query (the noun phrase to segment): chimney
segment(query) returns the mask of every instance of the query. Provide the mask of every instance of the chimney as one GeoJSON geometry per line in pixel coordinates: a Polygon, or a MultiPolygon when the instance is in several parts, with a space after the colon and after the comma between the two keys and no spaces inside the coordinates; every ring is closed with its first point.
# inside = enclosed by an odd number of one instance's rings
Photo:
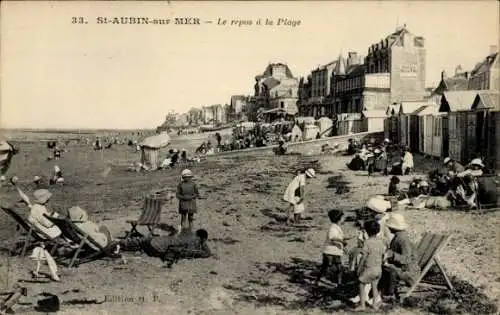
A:
{"type": "Polygon", "coordinates": [[[490,45],[490,53],[489,53],[490,55],[495,53],[498,52],[498,46],[496,45],[490,45]]]}
{"type": "Polygon", "coordinates": [[[446,78],[446,72],[443,70],[441,73],[441,80],[447,79],[446,78]]]}
{"type": "Polygon", "coordinates": [[[457,75],[461,73],[462,73],[462,69],[461,65],[458,65],[455,70],[455,75],[457,75]]]}

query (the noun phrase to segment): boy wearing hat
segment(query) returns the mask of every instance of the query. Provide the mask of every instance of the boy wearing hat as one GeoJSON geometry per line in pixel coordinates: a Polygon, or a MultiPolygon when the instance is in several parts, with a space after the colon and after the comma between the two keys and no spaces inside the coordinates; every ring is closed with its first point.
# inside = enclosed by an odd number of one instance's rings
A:
{"type": "Polygon", "coordinates": [[[329,210],[328,215],[331,225],[327,234],[325,245],[322,256],[322,264],[315,283],[318,284],[322,276],[324,276],[330,266],[333,266],[337,275],[337,283],[340,285],[342,281],[342,275],[343,271],[342,264],[342,259],[344,252],[344,247],[346,244],[341,226],[345,219],[344,212],[340,210],[329,210]]]}
{"type": "Polygon", "coordinates": [[[298,223],[302,215],[305,210],[304,199],[304,194],[306,182],[306,178],[315,178],[315,173],[314,169],[310,168],[304,172],[300,172],[289,184],[284,194],[283,199],[290,204],[290,208],[293,209],[294,217],[294,223],[298,223]]]}
{"type": "Polygon", "coordinates": [[[385,255],[385,263],[384,263],[380,285],[383,296],[388,299],[392,299],[397,293],[397,287],[400,280],[405,281],[408,285],[412,285],[420,271],[416,258],[414,245],[406,231],[408,226],[403,215],[399,213],[392,213],[385,224],[394,236],[385,255]]]}
{"type": "Polygon", "coordinates": [[[176,196],[179,201],[179,212],[181,215],[181,230],[185,228],[186,222],[186,218],[188,221],[188,229],[191,230],[194,217],[194,215],[197,211],[196,199],[199,198],[199,190],[197,184],[192,180],[193,174],[189,169],[184,169],[181,174],[181,181],[177,187],[176,196]]]}

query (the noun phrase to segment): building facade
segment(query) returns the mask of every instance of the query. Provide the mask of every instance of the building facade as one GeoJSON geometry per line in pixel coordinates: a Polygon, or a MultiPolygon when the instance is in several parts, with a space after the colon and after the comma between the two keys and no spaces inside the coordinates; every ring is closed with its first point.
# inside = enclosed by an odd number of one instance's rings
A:
{"type": "Polygon", "coordinates": [[[226,112],[225,114],[224,106],[223,106],[219,104],[215,104],[217,105],[203,106],[202,109],[202,120],[203,124],[223,124],[227,123],[226,112]]]}
{"type": "Polygon", "coordinates": [[[498,60],[498,50],[497,46],[490,46],[490,53],[482,62],[478,63],[470,73],[470,76],[468,82],[468,90],[488,90],[499,91],[500,87],[500,66],[498,60]]]}
{"type": "Polygon", "coordinates": [[[346,113],[360,113],[364,111],[385,111],[390,104],[406,101],[416,101],[423,100],[428,94],[425,87],[425,58],[426,54],[423,37],[413,35],[404,27],[399,27],[395,32],[368,48],[368,53],[363,62],[357,54],[352,52],[348,55],[345,72],[333,73],[332,84],[332,90],[333,100],[331,113],[335,114],[346,113]]]}
{"type": "Polygon", "coordinates": [[[263,74],[255,77],[256,82],[254,86],[255,94],[253,100],[257,108],[262,108],[266,109],[279,108],[283,109],[288,113],[293,114],[297,113],[298,88],[299,84],[297,78],[295,78],[287,65],[280,63],[269,64],[263,74]]]}

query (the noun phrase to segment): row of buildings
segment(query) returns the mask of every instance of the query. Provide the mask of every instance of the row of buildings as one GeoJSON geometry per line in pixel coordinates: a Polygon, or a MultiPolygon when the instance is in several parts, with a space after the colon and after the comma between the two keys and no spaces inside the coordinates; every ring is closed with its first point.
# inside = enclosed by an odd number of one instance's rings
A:
{"type": "Polygon", "coordinates": [[[289,66],[283,63],[273,63],[268,65],[262,74],[257,75],[255,79],[253,95],[232,95],[228,104],[204,106],[200,108],[193,108],[183,116],[182,122],[189,125],[212,124],[224,124],[236,121],[246,120],[255,121],[261,113],[278,113],[284,115],[320,118],[327,117],[336,120],[367,118],[382,119],[391,113],[388,109],[412,103],[414,108],[419,102],[440,104],[444,91],[477,90],[498,90],[499,76],[496,45],[491,47],[488,56],[469,72],[464,71],[458,65],[454,76],[448,76],[443,71],[439,85],[435,88],[426,88],[425,82],[426,74],[426,54],[425,39],[410,32],[405,25],[396,28],[394,32],[379,41],[369,45],[366,56],[350,51],[345,57],[341,52],[336,59],[314,69],[304,77],[294,77],[289,66]]]}

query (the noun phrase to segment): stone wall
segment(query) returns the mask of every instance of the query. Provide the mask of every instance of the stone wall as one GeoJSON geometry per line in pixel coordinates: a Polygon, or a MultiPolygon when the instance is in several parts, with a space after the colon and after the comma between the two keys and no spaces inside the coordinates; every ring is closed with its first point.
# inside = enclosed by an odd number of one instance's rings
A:
{"type": "MultiPolygon", "coordinates": [[[[374,138],[380,142],[382,142],[384,138],[384,132],[364,132],[355,134],[338,136],[308,141],[288,143],[288,151],[291,153],[309,154],[313,155],[321,153],[321,147],[326,144],[333,146],[336,142],[342,147],[347,147],[348,139],[353,138],[361,141],[371,139],[369,138],[374,138]]],[[[266,147],[255,148],[233,151],[229,151],[218,153],[213,156],[223,156],[236,154],[265,155],[274,155],[272,149],[278,146],[275,145],[266,147]]]]}

